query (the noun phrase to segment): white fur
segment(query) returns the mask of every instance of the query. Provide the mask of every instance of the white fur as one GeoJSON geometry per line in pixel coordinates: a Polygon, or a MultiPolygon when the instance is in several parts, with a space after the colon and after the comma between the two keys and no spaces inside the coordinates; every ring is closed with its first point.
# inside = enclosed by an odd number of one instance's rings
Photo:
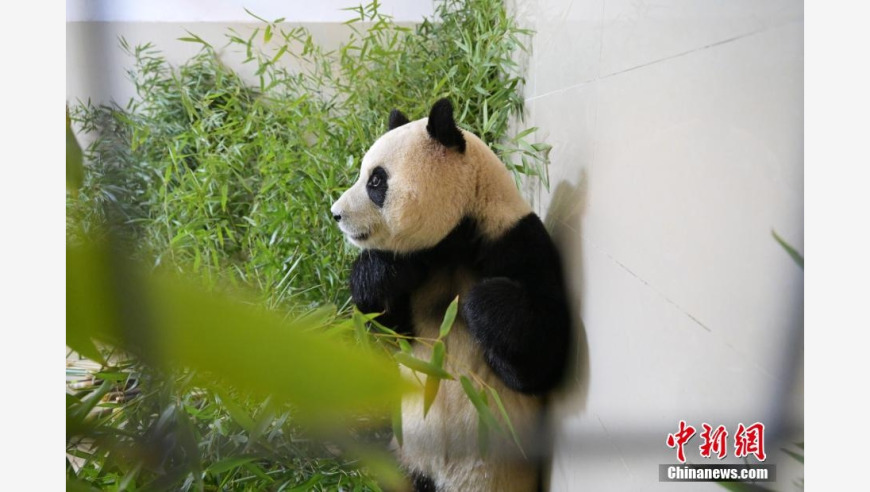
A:
{"type": "MultiPolygon", "coordinates": [[[[535,467],[524,458],[523,452],[534,453],[539,430],[537,418],[541,404],[538,398],[520,394],[508,389],[492,371],[484,360],[479,346],[472,338],[460,316],[456,321],[445,342],[447,357],[444,368],[455,376],[474,374],[497,391],[523,444],[523,449],[519,448],[510,437],[491,432],[488,457],[480,458],[478,443],[478,414],[458,381],[442,380],[439,392],[428,413],[424,418],[422,393],[415,393],[405,398],[402,405],[404,444],[397,452],[400,460],[409,469],[420,471],[435,480],[438,490],[453,491],[529,491],[535,489],[537,477],[535,467]]],[[[473,285],[473,277],[460,271],[451,279],[445,275],[430,280],[426,286],[417,293],[412,301],[415,313],[425,306],[430,308],[434,301],[459,290],[460,296],[473,285]]],[[[418,336],[423,339],[437,338],[440,324],[424,313],[413,318],[418,336]]],[[[430,360],[431,347],[418,342],[414,347],[414,355],[421,360],[430,360]]],[[[412,371],[402,368],[407,377],[414,378],[412,371]]]]}
{"type": "MultiPolygon", "coordinates": [[[[377,140],[363,158],[359,179],[332,207],[333,214],[342,216],[338,225],[352,243],[364,249],[380,249],[399,253],[416,251],[437,245],[465,216],[473,217],[485,238],[497,238],[532,210],[518,193],[512,178],[502,162],[477,136],[465,131],[466,151],[462,153],[445,147],[428,136],[425,118],[394,129],[377,140]],[[368,197],[366,185],[372,169],[382,166],[388,174],[388,189],[384,205],[379,209],[368,197]],[[365,239],[355,239],[362,234],[369,234],[365,239]]],[[[490,434],[490,455],[481,459],[478,450],[478,415],[458,381],[442,381],[441,388],[427,416],[423,416],[422,393],[407,396],[402,405],[404,445],[396,451],[403,465],[433,478],[439,490],[460,491],[532,491],[536,484],[535,469],[509,437],[490,434]]],[[[446,340],[447,351],[446,368],[453,375],[474,374],[497,390],[521,439],[529,444],[535,436],[540,399],[510,391],[490,369],[460,316],[446,340]]],[[[424,338],[437,338],[440,319],[432,311],[458,293],[462,295],[478,280],[469,272],[444,273],[429,280],[411,299],[416,336],[424,338]]],[[[431,347],[417,342],[414,355],[423,360],[431,359],[431,347]]]]}

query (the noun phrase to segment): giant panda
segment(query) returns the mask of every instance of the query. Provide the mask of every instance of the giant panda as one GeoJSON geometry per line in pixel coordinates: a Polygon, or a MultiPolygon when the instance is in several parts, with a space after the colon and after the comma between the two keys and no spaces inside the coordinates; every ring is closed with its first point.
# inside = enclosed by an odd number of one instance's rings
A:
{"type": "MultiPolygon", "coordinates": [[[[395,447],[399,461],[409,472],[415,491],[529,491],[539,487],[542,398],[560,382],[566,367],[572,332],[560,258],[543,224],[520,195],[507,168],[481,139],[457,126],[450,101],[442,98],[432,106],[428,117],[412,122],[396,109],[389,114],[388,129],[363,156],[359,179],[331,206],[331,213],[349,242],[363,250],[352,266],[350,281],[352,300],[362,312],[383,312],[379,321],[399,332],[423,339],[435,339],[448,304],[459,295],[459,313],[446,342],[445,368],[452,374],[474,373],[498,391],[523,446],[500,434],[490,436],[489,453],[481,455],[478,444],[478,414],[458,381],[445,380],[425,418],[422,392],[405,397],[402,403],[403,445],[395,447]]],[[[416,358],[431,360],[431,344],[417,343],[413,348],[416,358]]]]}

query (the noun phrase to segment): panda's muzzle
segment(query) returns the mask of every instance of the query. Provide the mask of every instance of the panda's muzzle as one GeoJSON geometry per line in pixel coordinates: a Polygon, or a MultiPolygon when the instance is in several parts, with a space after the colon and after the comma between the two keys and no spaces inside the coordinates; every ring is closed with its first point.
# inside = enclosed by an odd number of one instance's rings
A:
{"type": "Polygon", "coordinates": [[[360,233],[355,233],[351,231],[346,230],[346,228],[341,226],[342,216],[340,213],[333,213],[332,216],[335,221],[339,223],[339,229],[346,235],[354,241],[364,241],[370,237],[372,231],[368,231],[360,233]]]}
{"type": "MultiPolygon", "coordinates": [[[[353,207],[354,203],[360,200],[354,200],[353,188],[344,193],[330,208],[330,214],[332,218],[337,224],[342,233],[349,239],[355,243],[359,243],[368,240],[371,236],[375,229],[371,226],[372,218],[367,216],[373,211],[367,210],[360,210],[360,207],[353,207]]],[[[366,198],[365,203],[369,203],[366,198]]]]}

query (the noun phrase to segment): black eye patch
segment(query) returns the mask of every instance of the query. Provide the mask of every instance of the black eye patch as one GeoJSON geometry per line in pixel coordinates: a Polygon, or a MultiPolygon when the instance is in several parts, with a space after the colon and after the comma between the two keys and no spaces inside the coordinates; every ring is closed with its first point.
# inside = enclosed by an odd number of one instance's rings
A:
{"type": "Polygon", "coordinates": [[[372,170],[366,185],[366,189],[369,197],[374,204],[379,208],[383,207],[386,197],[388,187],[387,182],[388,177],[386,172],[382,167],[378,166],[372,170]]]}

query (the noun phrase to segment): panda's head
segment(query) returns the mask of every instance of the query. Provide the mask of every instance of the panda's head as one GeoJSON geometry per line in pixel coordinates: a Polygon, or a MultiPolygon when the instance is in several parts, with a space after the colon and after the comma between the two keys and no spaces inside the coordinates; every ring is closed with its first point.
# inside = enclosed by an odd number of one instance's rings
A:
{"type": "Polygon", "coordinates": [[[475,193],[475,167],[468,162],[466,135],[471,138],[471,145],[479,145],[480,141],[470,134],[465,134],[455,124],[452,105],[447,99],[441,99],[433,105],[428,118],[411,122],[400,112],[394,109],[389,116],[389,130],[374,143],[363,158],[358,181],[339,198],[331,208],[331,213],[342,231],[354,245],[364,249],[374,249],[398,252],[410,252],[434,246],[442,239],[469,213],[475,193]]]}

